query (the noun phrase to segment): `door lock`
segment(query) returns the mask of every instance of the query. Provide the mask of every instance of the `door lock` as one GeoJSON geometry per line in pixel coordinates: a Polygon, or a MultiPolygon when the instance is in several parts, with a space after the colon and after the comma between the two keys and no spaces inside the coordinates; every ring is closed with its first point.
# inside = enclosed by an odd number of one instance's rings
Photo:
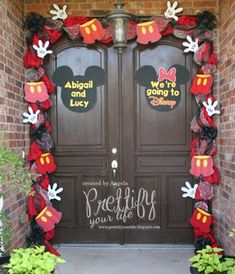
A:
{"type": "Polygon", "coordinates": [[[117,160],[113,160],[111,163],[111,165],[113,177],[115,179],[117,171],[118,165],[118,164],[117,160]]]}

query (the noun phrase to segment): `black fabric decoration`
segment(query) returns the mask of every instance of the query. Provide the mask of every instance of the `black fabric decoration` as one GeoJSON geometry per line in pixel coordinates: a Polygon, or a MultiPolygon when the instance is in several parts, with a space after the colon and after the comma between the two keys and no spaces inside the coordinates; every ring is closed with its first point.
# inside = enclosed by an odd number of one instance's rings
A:
{"type": "Polygon", "coordinates": [[[46,19],[42,16],[33,12],[26,17],[26,18],[24,22],[24,29],[25,27],[28,31],[28,33],[26,37],[26,41],[29,46],[32,42],[33,38],[33,34],[35,34],[40,35],[43,31],[46,21],[46,19]]]}
{"type": "Polygon", "coordinates": [[[217,21],[216,16],[211,13],[212,12],[206,11],[201,12],[203,13],[198,13],[197,16],[198,26],[201,30],[201,32],[205,32],[207,30],[212,30],[216,27],[217,21]]]}
{"type": "Polygon", "coordinates": [[[38,127],[40,128],[34,129],[36,128],[31,128],[30,130],[30,134],[31,138],[35,140],[39,146],[43,151],[43,152],[47,152],[51,150],[52,149],[54,145],[52,137],[49,132],[48,129],[43,126],[38,127]]]}
{"type": "Polygon", "coordinates": [[[36,222],[34,218],[30,223],[31,230],[27,238],[27,240],[28,246],[35,245],[43,245],[44,243],[43,239],[44,237],[44,233],[41,227],[36,223],[36,222]]]}
{"type": "Polygon", "coordinates": [[[208,245],[211,245],[211,240],[208,238],[203,237],[199,237],[194,243],[195,251],[200,250],[204,248],[208,245]]]}
{"type": "Polygon", "coordinates": [[[216,129],[218,128],[210,127],[203,126],[202,129],[202,131],[200,133],[200,137],[209,137],[211,139],[216,139],[218,130],[216,129]]]}
{"type": "Polygon", "coordinates": [[[26,17],[24,24],[24,27],[31,32],[38,34],[42,33],[44,27],[46,22],[46,19],[42,16],[33,12],[26,17]]]}

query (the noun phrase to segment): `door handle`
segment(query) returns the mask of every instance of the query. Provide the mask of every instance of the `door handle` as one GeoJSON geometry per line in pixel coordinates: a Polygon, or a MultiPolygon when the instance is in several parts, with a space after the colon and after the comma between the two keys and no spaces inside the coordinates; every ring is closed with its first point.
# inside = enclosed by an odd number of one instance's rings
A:
{"type": "Polygon", "coordinates": [[[118,165],[118,164],[117,160],[113,160],[111,163],[111,165],[113,177],[115,179],[117,171],[118,165]]]}

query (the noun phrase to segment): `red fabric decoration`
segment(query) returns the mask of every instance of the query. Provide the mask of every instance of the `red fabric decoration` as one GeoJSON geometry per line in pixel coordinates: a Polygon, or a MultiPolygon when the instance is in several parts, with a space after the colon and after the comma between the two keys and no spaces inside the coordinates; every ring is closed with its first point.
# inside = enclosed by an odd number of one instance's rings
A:
{"type": "Polygon", "coordinates": [[[50,241],[55,237],[55,229],[53,229],[44,233],[44,238],[45,240],[50,241]]]}
{"type": "Polygon", "coordinates": [[[45,126],[48,130],[50,134],[52,132],[52,128],[50,122],[47,120],[46,119],[45,126]]]}
{"type": "Polygon", "coordinates": [[[80,26],[80,31],[85,43],[87,44],[91,44],[95,43],[96,40],[102,40],[105,35],[105,31],[98,19],[93,19],[81,25],[80,26]]]}
{"type": "Polygon", "coordinates": [[[42,79],[45,84],[47,88],[48,93],[50,93],[54,92],[55,87],[54,86],[53,84],[48,77],[44,74],[42,77],[42,79]]]}
{"type": "Polygon", "coordinates": [[[217,148],[216,144],[214,140],[210,141],[213,143],[209,145],[211,146],[208,150],[208,143],[206,139],[200,138],[198,135],[192,142],[190,146],[191,150],[190,156],[192,157],[198,155],[207,155],[214,156],[217,152],[217,148]]]}
{"type": "Polygon", "coordinates": [[[44,244],[46,248],[47,251],[57,256],[60,256],[60,252],[59,254],[58,251],[46,240],[44,240],[44,244]]]}
{"type": "Polygon", "coordinates": [[[212,64],[217,65],[218,63],[218,59],[216,54],[212,53],[209,57],[208,61],[207,62],[208,64],[212,64]]]}
{"type": "Polygon", "coordinates": [[[89,19],[85,17],[79,16],[69,16],[65,19],[67,20],[64,20],[64,26],[66,27],[70,27],[76,25],[80,25],[85,23],[89,21],[89,19]]]}
{"type": "Polygon", "coordinates": [[[194,211],[192,216],[190,220],[190,224],[195,228],[198,228],[201,232],[205,233],[209,233],[210,231],[210,227],[212,223],[212,215],[205,211],[199,208],[196,208],[194,211]]]}
{"type": "Polygon", "coordinates": [[[35,53],[33,53],[28,49],[26,52],[24,59],[24,66],[25,68],[29,68],[33,67],[37,69],[39,69],[41,64],[42,64],[43,60],[44,59],[39,58],[35,53]]]}
{"type": "Polygon", "coordinates": [[[200,237],[202,236],[206,238],[209,238],[211,242],[212,245],[217,243],[215,239],[213,231],[210,229],[211,230],[207,233],[202,232],[200,229],[196,228],[195,230],[194,228],[194,236],[196,240],[200,237]]]}
{"type": "Polygon", "coordinates": [[[136,21],[132,20],[129,21],[129,22],[127,34],[127,40],[131,40],[135,38],[136,36],[136,25],[137,25],[136,21]]]}
{"type": "Polygon", "coordinates": [[[161,34],[163,37],[166,36],[173,34],[174,30],[173,26],[170,25],[169,24],[165,30],[161,32],[161,34]]]}
{"type": "Polygon", "coordinates": [[[46,101],[49,97],[48,93],[47,92],[47,88],[44,82],[29,82],[27,83],[26,83],[24,88],[25,94],[25,95],[24,99],[29,102],[32,103],[36,103],[37,101],[42,102],[46,101]]]}
{"type": "Polygon", "coordinates": [[[36,160],[37,172],[41,174],[50,173],[54,172],[56,168],[56,166],[54,162],[54,158],[51,153],[43,153],[40,158],[39,158],[36,160]]]}
{"type": "Polygon", "coordinates": [[[79,35],[80,29],[80,25],[85,23],[89,21],[89,19],[84,17],[76,16],[68,16],[64,22],[64,28],[66,32],[67,32],[71,39],[76,39],[79,35]]]}
{"type": "Polygon", "coordinates": [[[47,206],[47,207],[44,208],[35,219],[38,224],[44,231],[45,232],[49,231],[55,228],[55,224],[59,223],[62,217],[62,214],[55,209],[55,208],[47,206]]]}
{"type": "Polygon", "coordinates": [[[44,31],[48,34],[49,38],[49,41],[51,44],[58,40],[62,35],[62,32],[59,30],[52,29],[45,25],[44,27],[44,31]]]}
{"type": "Polygon", "coordinates": [[[44,112],[49,109],[52,105],[52,103],[49,99],[44,102],[42,102],[40,103],[41,102],[33,103],[29,104],[29,105],[33,110],[35,113],[37,109],[39,109],[43,112],[44,112]]]}
{"type": "Polygon", "coordinates": [[[198,74],[194,77],[192,85],[190,89],[191,93],[196,94],[206,95],[210,93],[211,91],[211,86],[213,81],[213,77],[210,75],[200,74],[198,74]]]}
{"type": "Polygon", "coordinates": [[[39,158],[43,152],[42,151],[39,147],[36,141],[33,141],[30,148],[28,156],[27,155],[27,160],[30,161],[35,160],[39,158]]]}
{"type": "Polygon", "coordinates": [[[191,167],[190,172],[193,176],[197,177],[204,176],[209,176],[213,174],[214,173],[213,166],[213,161],[211,156],[207,156],[203,155],[204,156],[193,156],[191,162],[191,167]]]}
{"type": "Polygon", "coordinates": [[[46,204],[46,202],[42,196],[38,193],[37,194],[36,188],[34,185],[31,189],[31,191],[28,198],[28,216],[29,220],[30,220],[36,216],[40,211],[45,208],[46,204]]]}
{"type": "Polygon", "coordinates": [[[47,174],[43,175],[42,176],[37,178],[38,181],[40,181],[40,185],[43,189],[48,190],[49,183],[49,179],[47,174]]]}
{"type": "Polygon", "coordinates": [[[210,42],[206,42],[202,44],[195,53],[193,59],[194,57],[195,62],[200,65],[206,63],[207,63],[208,60],[211,54],[211,47],[210,42]]]}
{"type": "Polygon", "coordinates": [[[212,168],[214,169],[214,173],[212,175],[208,176],[204,176],[204,178],[202,178],[210,184],[218,184],[220,176],[219,171],[219,169],[215,166],[212,168]]]}
{"type": "Polygon", "coordinates": [[[205,181],[200,181],[197,189],[196,190],[195,196],[195,200],[199,200],[198,201],[202,200],[209,201],[213,199],[214,195],[213,187],[208,183],[205,181]]]}
{"type": "Polygon", "coordinates": [[[141,44],[148,44],[149,42],[153,43],[156,42],[161,39],[162,36],[159,31],[156,21],[151,21],[149,22],[148,22],[137,24],[136,28],[137,38],[137,42],[141,44]]]}
{"type": "Polygon", "coordinates": [[[99,41],[102,43],[107,44],[111,42],[112,42],[113,38],[112,40],[112,31],[110,26],[107,26],[105,29],[105,34],[103,38],[101,38],[103,39],[99,41]]]}
{"type": "Polygon", "coordinates": [[[35,207],[34,198],[35,192],[34,188],[32,188],[29,194],[28,199],[28,207],[27,211],[28,215],[28,219],[31,220],[35,217],[38,213],[35,207]]]}
{"type": "Polygon", "coordinates": [[[178,21],[177,20],[176,25],[188,27],[196,27],[197,23],[197,18],[194,16],[179,16],[178,21]]]}

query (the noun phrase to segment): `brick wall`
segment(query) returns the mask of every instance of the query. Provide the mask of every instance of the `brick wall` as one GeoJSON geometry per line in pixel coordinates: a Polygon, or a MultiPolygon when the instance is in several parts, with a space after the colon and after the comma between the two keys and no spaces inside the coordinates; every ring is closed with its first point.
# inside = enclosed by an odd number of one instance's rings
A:
{"type": "MultiPolygon", "coordinates": [[[[22,154],[22,150],[27,150],[26,145],[28,138],[28,130],[22,123],[22,111],[25,110],[25,105],[23,101],[23,94],[24,72],[23,64],[24,46],[24,34],[22,25],[24,13],[24,2],[17,0],[1,0],[0,3],[0,131],[5,133],[1,141],[5,146],[11,148],[20,155],[22,154]]],[[[5,190],[4,201],[4,206],[10,216],[12,235],[11,244],[11,248],[20,246],[24,244],[27,225],[19,223],[19,216],[25,212],[25,195],[19,193],[15,190],[9,191],[6,184],[2,189],[5,190]]]]}
{"type": "Polygon", "coordinates": [[[218,196],[217,199],[217,208],[218,230],[220,241],[227,252],[234,255],[235,253],[235,238],[229,238],[228,234],[231,228],[235,228],[235,110],[235,32],[235,21],[234,14],[235,4],[234,0],[220,0],[219,5],[219,76],[219,82],[218,84],[219,96],[222,106],[222,115],[220,116],[219,137],[218,141],[219,145],[219,155],[221,177],[218,196]]]}
{"type": "MultiPolygon", "coordinates": [[[[46,17],[50,16],[49,11],[53,3],[62,4],[60,5],[67,4],[70,15],[76,15],[93,16],[104,15],[108,13],[113,10],[113,3],[118,1],[104,0],[56,0],[58,1],[50,0],[25,0],[26,12],[35,11],[40,11],[40,13],[46,17]]],[[[166,8],[166,4],[167,0],[144,0],[140,1],[132,0],[124,0],[120,2],[125,2],[125,9],[134,14],[141,15],[162,15],[166,8]]],[[[217,0],[180,0],[179,3],[184,9],[184,14],[195,14],[205,9],[209,10],[216,14],[217,10],[217,0]]]]}

